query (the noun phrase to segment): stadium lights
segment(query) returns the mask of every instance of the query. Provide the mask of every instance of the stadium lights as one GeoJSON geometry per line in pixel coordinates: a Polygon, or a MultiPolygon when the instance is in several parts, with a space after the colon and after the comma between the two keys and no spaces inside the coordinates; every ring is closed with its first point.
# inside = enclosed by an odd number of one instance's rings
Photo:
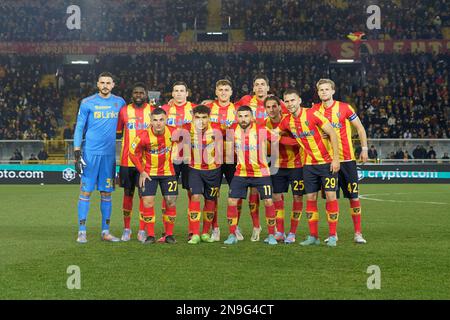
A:
{"type": "Polygon", "coordinates": [[[75,60],[70,62],[72,63],[70,64],[89,64],[89,61],[83,60],[75,60]]]}
{"type": "Polygon", "coordinates": [[[340,63],[353,63],[354,61],[354,59],[338,59],[337,62],[340,63]]]}

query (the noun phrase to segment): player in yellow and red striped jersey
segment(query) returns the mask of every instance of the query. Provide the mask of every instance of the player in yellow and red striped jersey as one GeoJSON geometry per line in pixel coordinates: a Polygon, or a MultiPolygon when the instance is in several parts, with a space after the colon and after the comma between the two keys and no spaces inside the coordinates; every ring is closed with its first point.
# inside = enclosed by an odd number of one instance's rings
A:
{"type": "MultiPolygon", "coordinates": [[[[187,100],[189,95],[187,83],[180,81],[176,81],[172,87],[172,99],[170,103],[162,106],[161,108],[165,110],[167,114],[167,125],[172,128],[180,128],[185,124],[192,122],[192,109],[197,105],[187,100]]],[[[189,169],[187,161],[183,161],[183,143],[175,143],[172,153],[172,161],[174,161],[174,169],[178,180],[181,174],[182,186],[183,189],[187,190],[188,201],[190,201],[190,194],[188,182],[189,174],[189,169]]],[[[160,242],[164,242],[164,234],[159,240],[160,242]]],[[[165,202],[162,203],[163,211],[165,208],[165,202]]],[[[189,230],[189,239],[192,233],[189,230]]]]}
{"type": "MultiPolygon", "coordinates": [[[[274,237],[275,227],[275,210],[272,199],[272,183],[270,177],[270,171],[267,156],[267,146],[268,140],[277,142],[280,138],[265,127],[254,122],[252,110],[249,106],[240,106],[237,111],[238,124],[233,126],[235,128],[233,136],[234,146],[237,157],[237,165],[235,175],[230,186],[227,215],[230,231],[228,238],[224,243],[227,244],[236,244],[238,240],[235,233],[237,226],[237,207],[238,199],[244,199],[247,195],[247,190],[250,186],[256,188],[264,201],[269,237],[264,241],[272,245],[278,243],[274,237]]],[[[285,144],[289,141],[281,141],[285,144]]],[[[227,140],[231,138],[227,135],[227,140]]],[[[295,140],[291,139],[295,145],[295,140]]]]}
{"type": "MultiPolygon", "coordinates": [[[[298,145],[292,146],[280,144],[276,154],[271,154],[271,161],[276,170],[271,176],[273,187],[273,198],[276,214],[276,224],[277,230],[275,234],[275,238],[278,242],[283,241],[288,244],[295,242],[295,235],[302,212],[302,196],[304,192],[303,171],[301,157],[303,151],[298,145]],[[290,184],[293,197],[293,201],[292,212],[290,216],[290,230],[287,238],[284,229],[284,217],[285,213],[283,193],[288,192],[290,184]]],[[[281,114],[281,106],[280,99],[275,96],[268,96],[264,102],[265,108],[268,115],[268,119],[266,119],[266,127],[270,129],[276,129],[282,120],[286,116],[281,114]]]]}
{"type": "MultiPolygon", "coordinates": [[[[124,230],[121,239],[123,241],[129,241],[132,233],[130,225],[133,205],[133,199],[135,188],[138,184],[139,174],[129,156],[129,151],[131,143],[138,134],[148,129],[150,125],[150,114],[156,107],[147,102],[148,93],[145,84],[141,83],[136,83],[132,89],[132,103],[121,109],[119,116],[117,130],[118,134],[123,134],[122,139],[122,145],[120,159],[119,182],[121,187],[124,188],[123,207],[124,230]]],[[[144,241],[146,237],[144,227],[144,223],[142,219],[143,207],[142,199],[140,199],[140,220],[138,236],[138,241],[144,241]]]]}
{"type": "Polygon", "coordinates": [[[173,235],[173,230],[176,214],[176,200],[178,193],[178,184],[171,157],[173,144],[172,139],[172,134],[176,129],[166,126],[167,117],[165,111],[160,108],[156,108],[151,114],[151,127],[137,135],[131,143],[129,153],[130,158],[139,172],[139,191],[143,201],[143,219],[147,232],[147,237],[144,243],[156,243],[154,230],[155,220],[155,214],[154,207],[156,191],[159,184],[167,206],[166,210],[163,215],[165,234],[164,241],[167,243],[176,243],[175,239],[173,235]]]}
{"type": "Polygon", "coordinates": [[[334,100],[333,96],[335,92],[335,83],[329,79],[320,79],[316,85],[321,103],[313,105],[313,109],[319,111],[328,119],[335,130],[338,137],[339,145],[339,157],[341,164],[341,168],[338,176],[339,186],[343,192],[345,198],[348,198],[350,202],[350,210],[354,226],[354,242],[361,244],[367,243],[363,237],[361,231],[361,208],[359,196],[358,176],[352,138],[352,124],[357,132],[361,142],[362,150],[359,161],[366,162],[368,159],[368,153],[367,138],[365,130],[354,110],[349,104],[339,101],[334,100]]]}
{"type": "MultiPolygon", "coordinates": [[[[215,125],[220,127],[222,131],[228,129],[236,122],[236,110],[234,105],[231,101],[231,97],[233,93],[232,88],[232,83],[226,79],[221,79],[216,82],[215,90],[216,100],[211,101],[207,99],[204,103],[211,109],[210,116],[210,122],[215,125]]],[[[230,185],[236,169],[236,161],[234,152],[227,143],[224,143],[223,156],[223,162],[221,166],[221,173],[225,178],[229,186],[230,185]]],[[[212,228],[213,228],[211,237],[216,241],[220,241],[220,229],[218,223],[217,214],[218,204],[216,199],[216,202],[214,216],[212,223],[212,228]]],[[[241,198],[238,203],[238,217],[240,217],[242,202],[241,198]]],[[[243,240],[243,237],[238,228],[236,232],[239,240],[243,240]]]]}
{"type": "MultiPolygon", "coordinates": [[[[183,142],[189,144],[191,148],[190,160],[189,181],[190,191],[192,195],[189,205],[189,229],[192,233],[192,238],[187,242],[190,244],[197,244],[201,241],[206,242],[214,242],[209,233],[213,219],[221,182],[222,178],[221,168],[223,156],[223,134],[218,124],[210,122],[210,108],[204,105],[198,105],[193,110],[193,122],[183,125],[183,142]],[[205,200],[203,212],[203,228],[200,237],[200,221],[202,214],[200,207],[200,202],[202,194],[205,200]]],[[[176,134],[174,141],[180,140],[176,134]]]]}
{"type": "MultiPolygon", "coordinates": [[[[265,121],[267,118],[267,114],[264,105],[264,100],[269,94],[270,89],[269,80],[264,74],[257,74],[253,80],[253,91],[254,95],[245,95],[240,100],[235,103],[235,107],[237,108],[244,105],[251,107],[255,121],[259,125],[265,125],[265,121]]],[[[249,206],[253,224],[253,231],[252,239],[254,240],[258,238],[261,230],[259,219],[259,197],[256,189],[251,187],[250,191],[249,202],[249,206]]],[[[281,105],[283,115],[284,114],[289,114],[283,101],[281,105]]]]}
{"type": "Polygon", "coordinates": [[[326,209],[329,227],[329,240],[327,245],[332,246],[336,246],[336,231],[339,212],[339,208],[336,196],[337,182],[337,174],[340,168],[338,138],[333,128],[330,123],[321,113],[311,109],[306,109],[301,107],[301,100],[298,92],[293,89],[287,89],[284,94],[284,100],[290,113],[290,115],[282,120],[277,129],[280,131],[286,131],[291,133],[303,149],[305,153],[304,160],[303,174],[305,189],[305,193],[307,198],[306,213],[308,220],[310,230],[310,234],[306,240],[301,243],[303,245],[317,245],[321,242],[318,238],[318,222],[317,193],[322,187],[325,191],[326,199],[326,209]],[[326,133],[329,137],[331,141],[332,149],[322,139],[322,133],[326,133]]]}

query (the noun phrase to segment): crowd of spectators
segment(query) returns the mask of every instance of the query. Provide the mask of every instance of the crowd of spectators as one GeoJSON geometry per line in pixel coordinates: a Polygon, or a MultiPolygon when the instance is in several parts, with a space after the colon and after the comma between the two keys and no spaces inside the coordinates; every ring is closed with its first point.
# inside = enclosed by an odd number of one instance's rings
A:
{"type": "MultiPolygon", "coordinates": [[[[417,138],[450,138],[449,125],[449,94],[448,90],[449,78],[448,70],[450,59],[445,55],[418,54],[416,55],[383,55],[369,56],[366,65],[366,85],[352,87],[350,96],[366,129],[368,136],[374,138],[400,138],[404,139],[417,138]]],[[[351,84],[349,80],[339,81],[342,91],[351,84]]],[[[340,78],[335,74],[331,73],[331,78],[340,78]]]]}
{"type": "MultiPolygon", "coordinates": [[[[256,73],[265,73],[270,80],[271,93],[281,97],[284,90],[291,87],[301,92],[303,105],[308,107],[318,100],[315,88],[315,81],[324,77],[333,79],[337,85],[335,98],[350,102],[356,109],[369,137],[374,138],[450,138],[448,121],[449,109],[448,74],[449,57],[444,55],[419,54],[409,55],[378,55],[365,57],[364,70],[360,64],[349,68],[330,63],[326,55],[307,55],[281,54],[275,55],[233,54],[221,55],[192,53],[194,54],[150,55],[132,57],[116,56],[104,56],[99,58],[98,66],[104,65],[111,66],[110,70],[117,78],[116,91],[127,97],[130,84],[139,81],[145,82],[150,90],[162,92],[160,104],[167,102],[171,97],[171,84],[178,80],[186,81],[190,88],[192,101],[197,102],[214,97],[214,84],[220,77],[232,80],[235,100],[252,91],[252,79],[256,73]]],[[[68,75],[69,79],[79,79],[73,83],[81,97],[95,91],[96,68],[87,68],[68,75]]]]}
{"type": "MultiPolygon", "coordinates": [[[[369,39],[443,39],[442,28],[449,25],[449,3],[444,0],[435,0],[429,1],[413,0],[403,3],[395,0],[373,2],[380,7],[382,20],[381,29],[367,30],[366,21],[370,15],[366,10],[368,5],[361,1],[342,1],[345,6],[333,5],[332,1],[286,0],[223,0],[221,8],[222,29],[244,29],[246,40],[328,40],[345,39],[350,32],[364,31],[369,39]]],[[[81,11],[81,30],[67,30],[66,21],[72,12],[67,13],[67,7],[75,3],[68,0],[2,0],[0,4],[0,41],[56,41],[73,40],[96,41],[173,41],[186,29],[205,30],[208,16],[208,0],[149,0],[145,1],[127,0],[113,0],[81,1],[77,3],[81,11]]]]}
{"type": "Polygon", "coordinates": [[[45,69],[40,57],[23,57],[17,58],[13,56],[10,57],[0,56],[0,140],[44,140],[54,138],[58,127],[62,117],[62,111],[63,99],[55,86],[41,87],[40,82],[45,69]]]}
{"type": "Polygon", "coordinates": [[[369,39],[387,40],[392,39],[443,39],[442,27],[449,25],[449,6],[448,1],[440,0],[426,1],[414,0],[406,2],[401,5],[401,1],[376,1],[371,3],[380,6],[382,23],[381,29],[367,30],[366,21],[370,15],[366,11],[368,5],[361,1],[341,1],[347,5],[342,6],[334,5],[332,1],[286,0],[270,0],[266,1],[254,0],[243,1],[239,0],[222,0],[222,28],[239,29],[245,29],[246,40],[328,40],[345,39],[349,33],[357,31],[364,31],[369,39]]]}
{"type": "MultiPolygon", "coordinates": [[[[214,86],[217,79],[228,78],[233,82],[233,100],[252,92],[252,79],[256,73],[265,73],[270,80],[270,93],[282,97],[283,90],[294,87],[301,93],[303,106],[308,107],[319,100],[314,86],[317,80],[324,77],[333,79],[337,85],[335,99],[346,101],[354,106],[370,138],[450,138],[448,118],[449,112],[448,71],[449,57],[444,55],[419,54],[409,55],[382,55],[366,56],[363,65],[347,67],[330,63],[327,55],[263,54],[193,54],[159,54],[131,56],[97,56],[95,66],[73,67],[63,67],[59,73],[65,80],[64,92],[52,86],[41,88],[39,84],[43,69],[48,68],[43,57],[11,57],[5,60],[0,59],[0,109],[0,139],[47,139],[55,137],[56,127],[63,127],[62,114],[63,99],[70,93],[79,99],[96,92],[97,75],[104,70],[112,72],[116,78],[115,93],[129,99],[131,84],[140,81],[145,82],[150,90],[161,92],[160,105],[171,99],[171,86],[176,81],[186,81],[191,93],[189,100],[196,102],[214,98],[214,86]]],[[[65,127],[64,137],[69,139],[73,132],[73,128],[65,127]]]]}
{"type": "Polygon", "coordinates": [[[173,41],[183,31],[187,29],[206,29],[207,9],[207,0],[173,0],[169,1],[161,0],[137,1],[110,0],[84,1],[78,3],[81,13],[81,29],[67,30],[66,21],[73,12],[67,13],[67,8],[74,3],[68,0],[54,0],[50,1],[42,0],[1,0],[0,5],[0,41],[63,41],[72,40],[95,41],[173,41]]]}

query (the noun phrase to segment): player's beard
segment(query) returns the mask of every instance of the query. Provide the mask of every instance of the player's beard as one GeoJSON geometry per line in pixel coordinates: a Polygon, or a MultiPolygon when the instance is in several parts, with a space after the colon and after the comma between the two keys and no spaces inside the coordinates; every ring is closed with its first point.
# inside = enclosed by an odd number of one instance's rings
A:
{"type": "Polygon", "coordinates": [[[107,88],[102,88],[100,91],[101,95],[104,96],[108,96],[110,93],[112,91],[107,88]]]}
{"type": "Polygon", "coordinates": [[[244,128],[244,130],[248,128],[250,124],[250,122],[246,123],[248,122],[245,122],[241,123],[243,122],[239,123],[239,125],[243,130],[244,128]]]}
{"type": "Polygon", "coordinates": [[[143,99],[135,100],[133,98],[133,103],[138,107],[142,107],[143,103],[144,105],[144,101],[143,99]]]}

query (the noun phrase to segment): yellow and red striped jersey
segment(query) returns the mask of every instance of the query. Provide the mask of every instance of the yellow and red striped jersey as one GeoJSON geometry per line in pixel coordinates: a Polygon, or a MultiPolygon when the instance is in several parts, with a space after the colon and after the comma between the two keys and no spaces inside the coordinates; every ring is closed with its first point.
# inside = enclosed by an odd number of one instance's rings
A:
{"type": "Polygon", "coordinates": [[[237,156],[237,163],[235,176],[248,177],[263,177],[270,176],[270,172],[268,163],[267,154],[268,141],[277,139],[279,138],[264,126],[259,125],[254,122],[247,128],[247,132],[237,124],[235,125],[234,138],[234,142],[235,152],[237,156]]]}
{"type": "MultiPolygon", "coordinates": [[[[220,128],[222,131],[231,128],[236,122],[236,109],[234,104],[232,103],[226,106],[220,106],[219,102],[216,100],[211,103],[206,105],[211,108],[210,119],[211,122],[215,128],[220,128]]],[[[232,147],[233,141],[225,141],[225,136],[224,134],[223,153],[223,163],[235,163],[235,155],[232,147]]]]}
{"type": "MultiPolygon", "coordinates": [[[[302,167],[302,160],[303,150],[298,144],[294,146],[284,144],[280,143],[279,146],[279,150],[278,155],[275,160],[274,166],[278,168],[298,168],[302,167]]],[[[269,117],[266,121],[266,127],[272,130],[277,128],[282,120],[287,116],[283,116],[280,122],[273,122],[269,117]]]]}
{"type": "Polygon", "coordinates": [[[155,134],[152,127],[136,136],[130,146],[129,157],[139,172],[141,173],[145,171],[151,176],[170,176],[175,175],[174,169],[171,157],[171,152],[173,143],[171,138],[172,133],[175,129],[166,126],[164,133],[159,135],[155,134]]]}
{"type": "MultiPolygon", "coordinates": [[[[183,125],[192,122],[193,116],[192,109],[197,105],[191,102],[187,102],[179,106],[175,104],[170,105],[166,104],[160,107],[165,110],[167,114],[167,126],[174,128],[182,128],[183,125]]],[[[172,154],[172,160],[177,161],[183,160],[183,152],[181,142],[179,146],[177,143],[173,145],[172,154]]]]}
{"type": "Polygon", "coordinates": [[[135,167],[129,157],[129,151],[131,143],[138,134],[148,129],[151,125],[151,118],[150,120],[151,113],[156,107],[146,102],[142,107],[138,107],[133,104],[129,104],[120,110],[117,129],[117,133],[123,133],[120,160],[120,166],[129,167],[135,167]]]}
{"type": "Polygon", "coordinates": [[[236,121],[236,109],[234,104],[230,103],[226,106],[220,106],[219,102],[216,100],[206,105],[211,109],[210,118],[210,122],[220,125],[220,129],[226,129],[231,127],[236,121]]]}
{"type": "Polygon", "coordinates": [[[221,130],[219,129],[217,124],[209,124],[205,131],[200,130],[196,128],[193,122],[184,125],[182,129],[186,130],[189,135],[189,142],[191,149],[189,167],[199,170],[213,170],[218,168],[222,165],[223,134],[221,130]]]}
{"type": "Polygon", "coordinates": [[[309,165],[332,163],[332,158],[331,147],[323,141],[322,136],[323,132],[321,128],[327,123],[329,122],[320,112],[310,109],[301,108],[298,118],[291,114],[285,117],[278,126],[279,130],[290,132],[304,150],[305,153],[303,165],[309,165]]]}
{"type": "MultiPolygon", "coordinates": [[[[255,120],[258,125],[265,125],[265,121],[268,117],[268,116],[265,110],[264,103],[264,98],[263,100],[259,100],[256,95],[250,96],[252,95],[244,95],[239,101],[235,103],[235,106],[236,110],[241,106],[246,105],[250,107],[252,109],[255,120]]],[[[281,101],[281,104],[282,114],[286,115],[290,114],[289,113],[283,101],[281,101]]]]}
{"type": "Polygon", "coordinates": [[[342,102],[338,101],[334,101],[332,105],[328,108],[324,103],[314,104],[313,109],[318,111],[322,114],[328,119],[335,130],[338,137],[340,161],[348,161],[355,160],[354,149],[352,139],[352,130],[350,122],[357,118],[357,116],[353,108],[349,104],[342,102]]]}

